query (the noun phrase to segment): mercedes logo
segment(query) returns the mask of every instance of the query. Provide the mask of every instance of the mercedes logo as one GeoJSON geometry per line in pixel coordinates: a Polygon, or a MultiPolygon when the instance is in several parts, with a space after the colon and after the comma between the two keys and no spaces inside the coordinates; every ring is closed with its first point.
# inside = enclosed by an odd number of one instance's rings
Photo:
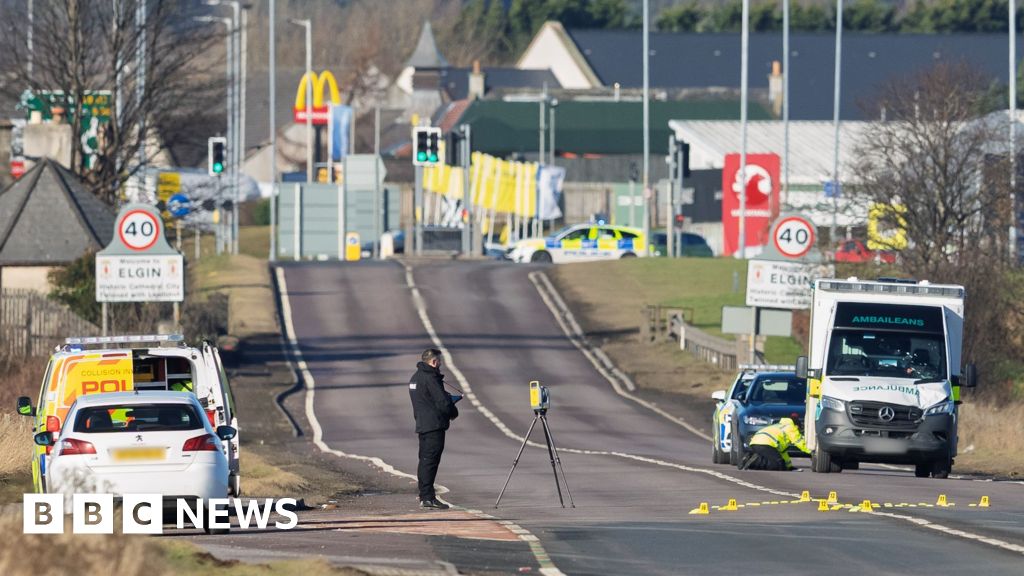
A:
{"type": "Polygon", "coordinates": [[[893,420],[895,416],[895,412],[893,408],[889,406],[883,406],[879,411],[879,417],[882,421],[889,422],[893,420]]]}
{"type": "Polygon", "coordinates": [[[142,435],[136,435],[135,440],[138,442],[143,442],[143,438],[142,435]]]}

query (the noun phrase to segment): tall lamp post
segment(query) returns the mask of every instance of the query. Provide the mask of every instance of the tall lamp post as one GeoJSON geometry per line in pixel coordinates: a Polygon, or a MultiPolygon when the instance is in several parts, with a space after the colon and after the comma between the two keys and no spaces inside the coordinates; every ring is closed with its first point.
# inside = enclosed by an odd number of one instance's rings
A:
{"type": "Polygon", "coordinates": [[[649,11],[648,0],[643,0],[642,6],[643,16],[643,78],[642,95],[643,101],[642,105],[643,111],[643,169],[642,174],[643,196],[643,236],[645,243],[643,249],[644,256],[648,253],[648,248],[650,244],[650,201],[648,197],[649,183],[649,154],[650,150],[649,133],[649,27],[649,11]]]}
{"type": "Polygon", "coordinates": [[[1016,116],[1015,112],[1016,106],[1016,70],[1017,66],[1016,59],[1016,0],[1009,0],[1009,12],[1008,16],[1009,24],[1009,73],[1008,78],[1009,100],[1008,105],[1009,123],[1010,193],[1010,204],[1011,216],[1008,233],[1009,255],[1012,262],[1015,258],[1016,252],[1017,213],[1016,200],[1016,151],[1015,136],[1016,116]]]}
{"type": "Polygon", "coordinates": [[[275,0],[269,0],[269,118],[271,161],[271,182],[272,186],[270,204],[270,243],[269,258],[271,262],[276,261],[276,231],[277,179],[277,170],[276,161],[277,157],[276,136],[276,62],[275,39],[276,30],[275,23],[275,0]]]}
{"type": "Polygon", "coordinates": [[[311,19],[289,19],[290,24],[305,27],[305,80],[306,84],[305,97],[306,124],[307,130],[307,183],[313,182],[313,140],[312,117],[312,95],[314,90],[312,76],[311,51],[311,19]]]}

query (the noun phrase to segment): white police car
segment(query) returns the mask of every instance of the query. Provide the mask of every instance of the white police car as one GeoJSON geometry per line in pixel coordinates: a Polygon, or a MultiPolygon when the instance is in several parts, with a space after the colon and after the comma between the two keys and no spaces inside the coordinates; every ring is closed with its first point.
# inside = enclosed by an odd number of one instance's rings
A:
{"type": "Polygon", "coordinates": [[[594,223],[573,225],[545,238],[529,238],[518,241],[506,252],[505,258],[520,263],[529,262],[550,263],[575,262],[645,256],[643,231],[639,229],[622,226],[594,223]]]}

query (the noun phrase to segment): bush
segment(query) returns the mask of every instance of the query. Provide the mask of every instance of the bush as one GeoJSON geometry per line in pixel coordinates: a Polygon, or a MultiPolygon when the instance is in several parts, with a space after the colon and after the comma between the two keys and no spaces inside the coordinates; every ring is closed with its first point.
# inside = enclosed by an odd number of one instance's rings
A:
{"type": "Polygon", "coordinates": [[[228,319],[228,296],[222,293],[213,293],[206,300],[200,301],[190,300],[184,307],[182,311],[181,322],[184,333],[188,342],[197,343],[203,340],[216,341],[217,337],[227,333],[228,319]]]}
{"type": "Polygon", "coordinates": [[[262,226],[270,225],[270,198],[258,200],[252,208],[252,221],[253,225],[262,226]]]}

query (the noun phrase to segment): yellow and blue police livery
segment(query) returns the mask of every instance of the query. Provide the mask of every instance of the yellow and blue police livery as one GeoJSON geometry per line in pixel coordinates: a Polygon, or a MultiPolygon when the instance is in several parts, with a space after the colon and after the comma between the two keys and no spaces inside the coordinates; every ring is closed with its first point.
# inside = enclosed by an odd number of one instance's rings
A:
{"type": "Polygon", "coordinates": [[[550,263],[575,262],[645,256],[643,233],[640,229],[622,226],[594,223],[573,225],[545,238],[529,238],[518,241],[506,252],[505,258],[519,263],[528,262],[550,263]]]}

